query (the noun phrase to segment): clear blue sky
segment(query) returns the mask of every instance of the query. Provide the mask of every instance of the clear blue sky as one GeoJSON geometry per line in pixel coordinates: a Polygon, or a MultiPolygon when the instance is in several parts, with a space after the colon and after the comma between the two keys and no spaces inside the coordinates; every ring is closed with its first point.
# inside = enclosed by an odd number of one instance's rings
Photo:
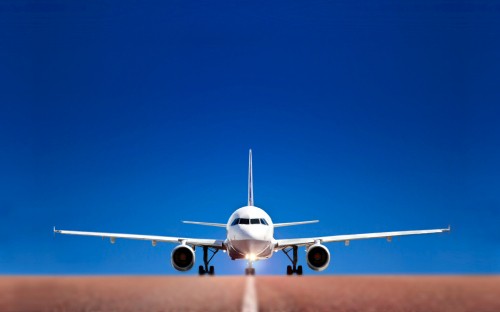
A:
{"type": "MultiPolygon", "coordinates": [[[[178,274],[170,265],[171,244],[161,244],[154,248],[147,242],[118,240],[115,245],[90,237],[52,236],[52,228],[199,237],[224,238],[225,230],[181,224],[182,219],[225,223],[232,212],[246,203],[247,151],[254,148],[255,204],[265,209],[276,222],[321,219],[320,224],[278,229],[277,238],[445,227],[452,224],[452,234],[397,238],[390,244],[382,240],[357,241],[348,246],[329,244],[333,259],[326,273],[336,274],[435,273],[500,273],[500,79],[500,8],[498,2],[472,1],[184,1],[1,1],[0,7],[0,274],[178,274]]],[[[258,273],[284,274],[287,261],[281,252],[268,261],[256,264],[258,273]]],[[[213,262],[218,273],[241,274],[246,263],[230,261],[220,253],[213,262]]],[[[305,265],[303,250],[300,262],[305,265]]]]}

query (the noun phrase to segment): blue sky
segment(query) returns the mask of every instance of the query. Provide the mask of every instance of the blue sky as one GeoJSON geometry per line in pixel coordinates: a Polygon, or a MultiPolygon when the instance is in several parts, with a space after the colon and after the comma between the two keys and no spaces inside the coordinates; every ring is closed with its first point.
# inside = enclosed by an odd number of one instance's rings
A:
{"type": "MultiPolygon", "coordinates": [[[[499,4],[487,1],[261,1],[123,1],[119,4],[105,1],[5,1],[0,4],[0,170],[0,274],[179,274],[170,266],[171,245],[163,244],[153,248],[148,242],[118,240],[114,246],[98,238],[52,236],[52,225],[65,229],[199,237],[224,238],[225,230],[181,224],[181,220],[226,222],[231,213],[246,202],[247,149],[254,150],[255,204],[267,211],[276,222],[321,219],[320,224],[278,229],[274,235],[279,238],[445,227],[452,224],[452,234],[399,238],[389,244],[383,240],[354,241],[349,247],[331,243],[332,261],[327,274],[500,273],[500,163],[499,102],[500,40],[499,4]]],[[[287,261],[283,254],[277,254],[269,261],[256,263],[258,274],[284,274],[287,261]]],[[[246,263],[230,261],[221,253],[213,260],[218,274],[241,274],[246,263]]],[[[299,262],[305,264],[304,251],[299,262]]]]}

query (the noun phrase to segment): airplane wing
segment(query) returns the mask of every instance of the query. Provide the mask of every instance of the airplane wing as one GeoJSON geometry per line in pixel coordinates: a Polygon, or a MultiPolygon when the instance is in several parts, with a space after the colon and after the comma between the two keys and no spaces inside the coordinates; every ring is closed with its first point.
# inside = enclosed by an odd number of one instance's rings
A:
{"type": "Polygon", "coordinates": [[[116,233],[92,232],[77,231],[57,230],[54,226],[54,233],[60,234],[71,235],[90,236],[103,237],[110,238],[111,243],[114,243],[117,238],[143,240],[151,241],[153,246],[155,246],[157,242],[178,243],[184,243],[189,245],[200,246],[205,246],[220,249],[224,249],[224,244],[222,240],[208,239],[189,238],[175,237],[148,235],[126,234],[116,233]]]}
{"type": "Polygon", "coordinates": [[[281,249],[293,246],[298,246],[311,245],[317,243],[344,242],[347,246],[351,240],[365,239],[378,238],[385,238],[389,241],[391,241],[393,237],[400,236],[430,234],[448,232],[452,229],[450,227],[443,229],[420,230],[404,231],[385,232],[373,233],[359,234],[341,235],[329,236],[306,238],[302,238],[286,239],[276,240],[276,244],[275,249],[281,249]]]}

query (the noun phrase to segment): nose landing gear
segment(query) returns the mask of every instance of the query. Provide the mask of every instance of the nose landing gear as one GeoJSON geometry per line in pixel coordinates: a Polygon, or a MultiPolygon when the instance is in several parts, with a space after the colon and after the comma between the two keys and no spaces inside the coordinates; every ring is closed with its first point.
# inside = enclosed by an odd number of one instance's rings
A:
{"type": "Polygon", "coordinates": [[[203,246],[203,259],[204,265],[200,265],[199,268],[198,272],[200,276],[206,274],[210,275],[214,275],[214,266],[209,266],[209,264],[212,259],[219,250],[220,249],[211,249],[206,246],[203,246]],[[208,251],[212,252],[212,254],[210,258],[208,258],[208,251]]]}
{"type": "Polygon", "coordinates": [[[248,261],[248,266],[249,267],[245,268],[245,275],[255,275],[255,268],[252,267],[252,261],[248,261]]]}
{"type": "Polygon", "coordinates": [[[297,245],[292,247],[283,249],[282,250],[288,258],[292,263],[292,266],[290,265],[287,266],[287,275],[297,274],[298,275],[302,275],[303,273],[302,265],[297,266],[298,258],[298,249],[297,245]],[[293,259],[291,258],[289,254],[292,250],[294,252],[292,253],[293,259]]]}
{"type": "Polygon", "coordinates": [[[255,275],[255,268],[245,268],[245,275],[255,275]]]}

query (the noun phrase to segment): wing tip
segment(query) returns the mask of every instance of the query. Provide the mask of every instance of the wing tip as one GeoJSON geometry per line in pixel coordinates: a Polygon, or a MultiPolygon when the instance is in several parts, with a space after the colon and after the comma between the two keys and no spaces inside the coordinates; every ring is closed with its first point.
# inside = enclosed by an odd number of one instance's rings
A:
{"type": "Polygon", "coordinates": [[[55,239],[56,233],[60,233],[60,230],[57,230],[55,224],[53,227],[53,235],[55,239]]]}

